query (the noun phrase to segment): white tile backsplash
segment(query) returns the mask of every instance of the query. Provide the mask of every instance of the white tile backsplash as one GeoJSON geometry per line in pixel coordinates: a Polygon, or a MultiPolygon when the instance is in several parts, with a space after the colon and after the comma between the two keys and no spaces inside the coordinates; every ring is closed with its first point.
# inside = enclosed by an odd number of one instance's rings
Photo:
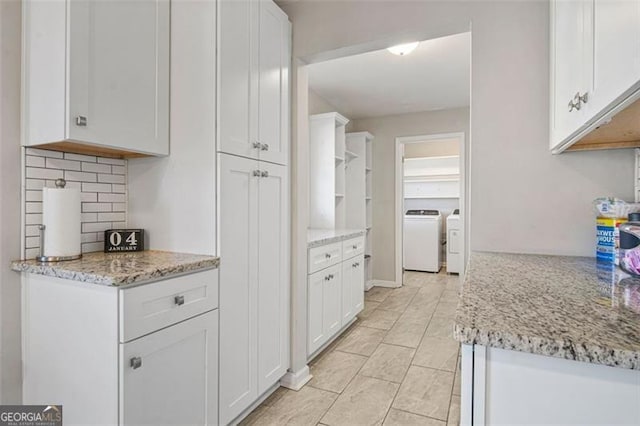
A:
{"type": "Polygon", "coordinates": [[[82,212],[81,216],[82,248],[83,253],[103,250],[104,231],[108,229],[126,227],[127,205],[127,160],[68,153],[31,148],[27,148],[25,160],[25,228],[24,232],[25,244],[24,258],[33,258],[40,254],[38,225],[42,223],[42,190],[44,186],[55,187],[55,178],[66,178],[68,187],[76,187],[81,190],[82,212]]]}

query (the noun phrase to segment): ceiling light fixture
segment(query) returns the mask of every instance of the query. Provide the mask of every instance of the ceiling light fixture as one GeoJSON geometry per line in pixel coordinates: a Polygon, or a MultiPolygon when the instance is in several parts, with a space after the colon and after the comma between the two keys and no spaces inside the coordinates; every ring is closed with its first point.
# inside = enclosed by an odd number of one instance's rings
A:
{"type": "Polygon", "coordinates": [[[419,44],[419,42],[410,42],[412,43],[408,43],[396,45],[388,48],[387,50],[391,53],[399,56],[403,56],[407,55],[413,51],[419,44]]]}

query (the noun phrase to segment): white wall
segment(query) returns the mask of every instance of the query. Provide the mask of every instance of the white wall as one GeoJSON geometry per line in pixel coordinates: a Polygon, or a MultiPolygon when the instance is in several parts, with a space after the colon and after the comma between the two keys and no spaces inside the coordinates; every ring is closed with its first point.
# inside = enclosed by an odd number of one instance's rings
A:
{"type": "Polygon", "coordinates": [[[148,237],[147,248],[211,255],[216,254],[216,185],[215,128],[216,110],[215,85],[216,81],[215,64],[216,41],[215,34],[215,3],[199,1],[174,1],[171,7],[171,55],[170,156],[163,158],[129,159],[129,207],[128,226],[146,228],[148,237]]]}
{"type": "Polygon", "coordinates": [[[368,131],[374,135],[373,146],[373,228],[371,232],[372,237],[373,279],[395,281],[395,137],[426,135],[433,134],[463,132],[468,136],[469,128],[469,108],[463,108],[453,109],[356,120],[352,123],[354,131],[368,131]]]}
{"type": "MultiPolygon", "coordinates": [[[[549,153],[549,5],[547,1],[532,0],[515,2],[493,1],[377,1],[282,2],[293,23],[294,55],[309,61],[339,57],[351,53],[373,50],[411,39],[418,40],[472,30],[472,71],[470,165],[470,245],[472,250],[559,254],[592,256],[595,249],[594,221],[590,203],[596,196],[609,195],[629,199],[633,198],[633,156],[630,150],[572,153],[554,156],[549,153]]],[[[374,219],[374,226],[392,209],[393,179],[383,179],[377,172],[374,185],[383,208],[374,219]]],[[[376,279],[391,279],[394,275],[393,255],[376,259],[376,279]]],[[[385,241],[393,241],[393,231],[382,230],[374,235],[374,245],[381,247],[385,241]]],[[[390,152],[375,140],[374,160],[390,152]]],[[[366,128],[377,136],[376,129],[366,128]]]]}
{"type": "Polygon", "coordinates": [[[333,112],[339,112],[336,108],[325,99],[315,92],[309,88],[308,95],[308,109],[309,115],[333,112]]]}
{"type": "Polygon", "coordinates": [[[20,318],[21,293],[20,275],[10,270],[8,266],[12,260],[20,258],[21,201],[20,197],[21,183],[20,112],[20,56],[21,42],[20,29],[21,15],[20,2],[16,0],[1,0],[0,5],[0,175],[0,347],[0,404],[16,404],[22,401],[20,318]]]}

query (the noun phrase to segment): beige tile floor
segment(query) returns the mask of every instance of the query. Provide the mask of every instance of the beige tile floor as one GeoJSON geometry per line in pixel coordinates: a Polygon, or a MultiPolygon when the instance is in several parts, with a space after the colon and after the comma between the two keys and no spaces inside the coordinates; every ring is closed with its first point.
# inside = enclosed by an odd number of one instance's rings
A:
{"type": "Polygon", "coordinates": [[[396,289],[375,287],[365,294],[365,307],[355,324],[311,362],[312,380],[298,392],[280,388],[240,424],[244,425],[350,425],[413,425],[442,426],[459,424],[460,393],[459,345],[452,337],[453,323],[460,285],[458,276],[412,272],[405,272],[403,287],[396,289]]]}

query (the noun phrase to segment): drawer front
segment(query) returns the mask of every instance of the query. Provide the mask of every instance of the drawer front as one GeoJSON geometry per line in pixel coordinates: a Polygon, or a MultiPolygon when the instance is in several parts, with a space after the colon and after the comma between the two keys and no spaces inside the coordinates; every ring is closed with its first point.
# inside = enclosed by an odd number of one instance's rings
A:
{"type": "Polygon", "coordinates": [[[309,249],[309,262],[308,273],[310,274],[330,266],[340,263],[342,259],[342,243],[338,242],[309,249]]]}
{"type": "Polygon", "coordinates": [[[214,269],[178,277],[127,289],[120,290],[120,342],[127,342],[144,335],[216,308],[218,307],[218,270],[214,269]]]}
{"type": "Polygon", "coordinates": [[[363,236],[354,238],[347,240],[343,242],[343,259],[348,259],[364,253],[365,240],[363,236]]]}

